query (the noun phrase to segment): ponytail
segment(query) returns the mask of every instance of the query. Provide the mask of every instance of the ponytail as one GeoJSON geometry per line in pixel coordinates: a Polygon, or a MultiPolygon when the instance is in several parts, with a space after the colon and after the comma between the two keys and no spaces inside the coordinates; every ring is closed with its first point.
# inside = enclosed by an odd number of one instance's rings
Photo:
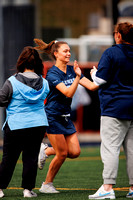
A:
{"type": "Polygon", "coordinates": [[[54,41],[52,41],[48,44],[43,41],[44,40],[38,39],[35,38],[34,41],[38,46],[34,47],[34,49],[39,50],[48,54],[52,53],[51,52],[52,45],[56,42],[54,41]]]}
{"type": "Polygon", "coordinates": [[[62,44],[68,44],[66,42],[54,40],[52,41],[48,44],[43,41],[44,40],[38,39],[34,39],[34,42],[39,46],[37,46],[33,48],[42,52],[40,53],[46,53],[52,55],[50,56],[56,60],[55,55],[54,57],[54,52],[57,52],[59,48],[62,44]]]}

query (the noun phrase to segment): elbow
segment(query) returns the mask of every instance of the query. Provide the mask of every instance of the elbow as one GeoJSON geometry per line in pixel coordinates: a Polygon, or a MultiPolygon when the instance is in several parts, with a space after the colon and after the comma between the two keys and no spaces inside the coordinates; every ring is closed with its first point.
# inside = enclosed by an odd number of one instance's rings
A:
{"type": "Polygon", "coordinates": [[[63,94],[68,98],[72,98],[75,92],[70,90],[70,88],[67,88],[66,91],[65,89],[63,94]]]}
{"type": "Polygon", "coordinates": [[[72,98],[73,96],[73,94],[66,93],[68,94],[64,95],[69,98],[72,98]]]}
{"type": "Polygon", "coordinates": [[[91,91],[95,91],[99,88],[96,88],[92,87],[91,90],[91,91]]]}

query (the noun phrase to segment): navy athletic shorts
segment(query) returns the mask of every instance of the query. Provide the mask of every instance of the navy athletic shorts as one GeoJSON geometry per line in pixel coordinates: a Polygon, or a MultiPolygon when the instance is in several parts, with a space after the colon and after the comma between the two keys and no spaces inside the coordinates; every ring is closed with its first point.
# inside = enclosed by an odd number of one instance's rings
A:
{"type": "Polygon", "coordinates": [[[57,116],[46,116],[48,117],[48,121],[49,125],[46,130],[47,133],[50,134],[58,134],[69,135],[75,133],[76,131],[75,127],[73,123],[70,118],[71,117],[57,116]]]}

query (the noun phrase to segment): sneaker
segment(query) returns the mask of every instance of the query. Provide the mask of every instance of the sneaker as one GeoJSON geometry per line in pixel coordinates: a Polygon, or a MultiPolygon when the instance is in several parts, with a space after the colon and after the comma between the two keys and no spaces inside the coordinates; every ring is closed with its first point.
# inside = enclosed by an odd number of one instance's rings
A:
{"type": "Polygon", "coordinates": [[[0,188],[0,198],[4,197],[4,194],[2,190],[0,188]]]}
{"type": "Polygon", "coordinates": [[[42,170],[45,164],[46,158],[48,158],[48,157],[45,153],[45,151],[48,147],[48,145],[43,143],[41,143],[40,152],[39,151],[38,162],[38,167],[41,171],[42,170]]]}
{"type": "Polygon", "coordinates": [[[29,189],[24,189],[23,193],[24,197],[37,197],[37,194],[32,191],[28,190],[29,189]]]}
{"type": "Polygon", "coordinates": [[[133,198],[133,189],[132,191],[130,187],[129,189],[129,193],[125,196],[128,198],[133,198]]]}
{"type": "Polygon", "coordinates": [[[46,184],[42,184],[41,188],[38,190],[42,193],[59,193],[59,191],[57,191],[53,185],[52,181],[51,183],[46,184]]]}
{"type": "Polygon", "coordinates": [[[103,185],[102,185],[94,195],[89,195],[88,198],[91,199],[115,199],[115,194],[113,189],[110,191],[105,191],[103,185]]]}

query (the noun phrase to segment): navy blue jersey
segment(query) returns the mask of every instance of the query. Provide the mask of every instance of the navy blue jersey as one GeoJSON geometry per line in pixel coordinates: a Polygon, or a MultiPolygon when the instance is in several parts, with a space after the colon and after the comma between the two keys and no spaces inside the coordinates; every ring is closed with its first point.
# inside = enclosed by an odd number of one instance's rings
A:
{"type": "Polygon", "coordinates": [[[107,49],[103,54],[98,65],[98,70],[96,74],[96,76],[103,79],[107,81],[107,83],[99,87],[99,94],[101,109],[101,115],[113,117],[121,119],[133,119],[133,45],[121,44],[118,45],[115,45],[110,48],[107,49]]]}
{"type": "MultiPolygon", "coordinates": [[[[54,65],[52,68],[50,68],[47,74],[46,79],[47,80],[49,84],[50,90],[49,94],[47,98],[46,109],[47,114],[50,115],[63,115],[70,114],[71,112],[71,106],[72,98],[69,98],[67,97],[58,90],[56,88],[57,85],[62,82],[67,86],[65,87],[70,87],[70,86],[73,82],[76,76],[75,72],[74,71],[73,66],[67,65],[67,72],[65,73],[59,69],[59,68],[54,65]]],[[[83,78],[83,75],[81,75],[81,78],[83,78]]]]}

